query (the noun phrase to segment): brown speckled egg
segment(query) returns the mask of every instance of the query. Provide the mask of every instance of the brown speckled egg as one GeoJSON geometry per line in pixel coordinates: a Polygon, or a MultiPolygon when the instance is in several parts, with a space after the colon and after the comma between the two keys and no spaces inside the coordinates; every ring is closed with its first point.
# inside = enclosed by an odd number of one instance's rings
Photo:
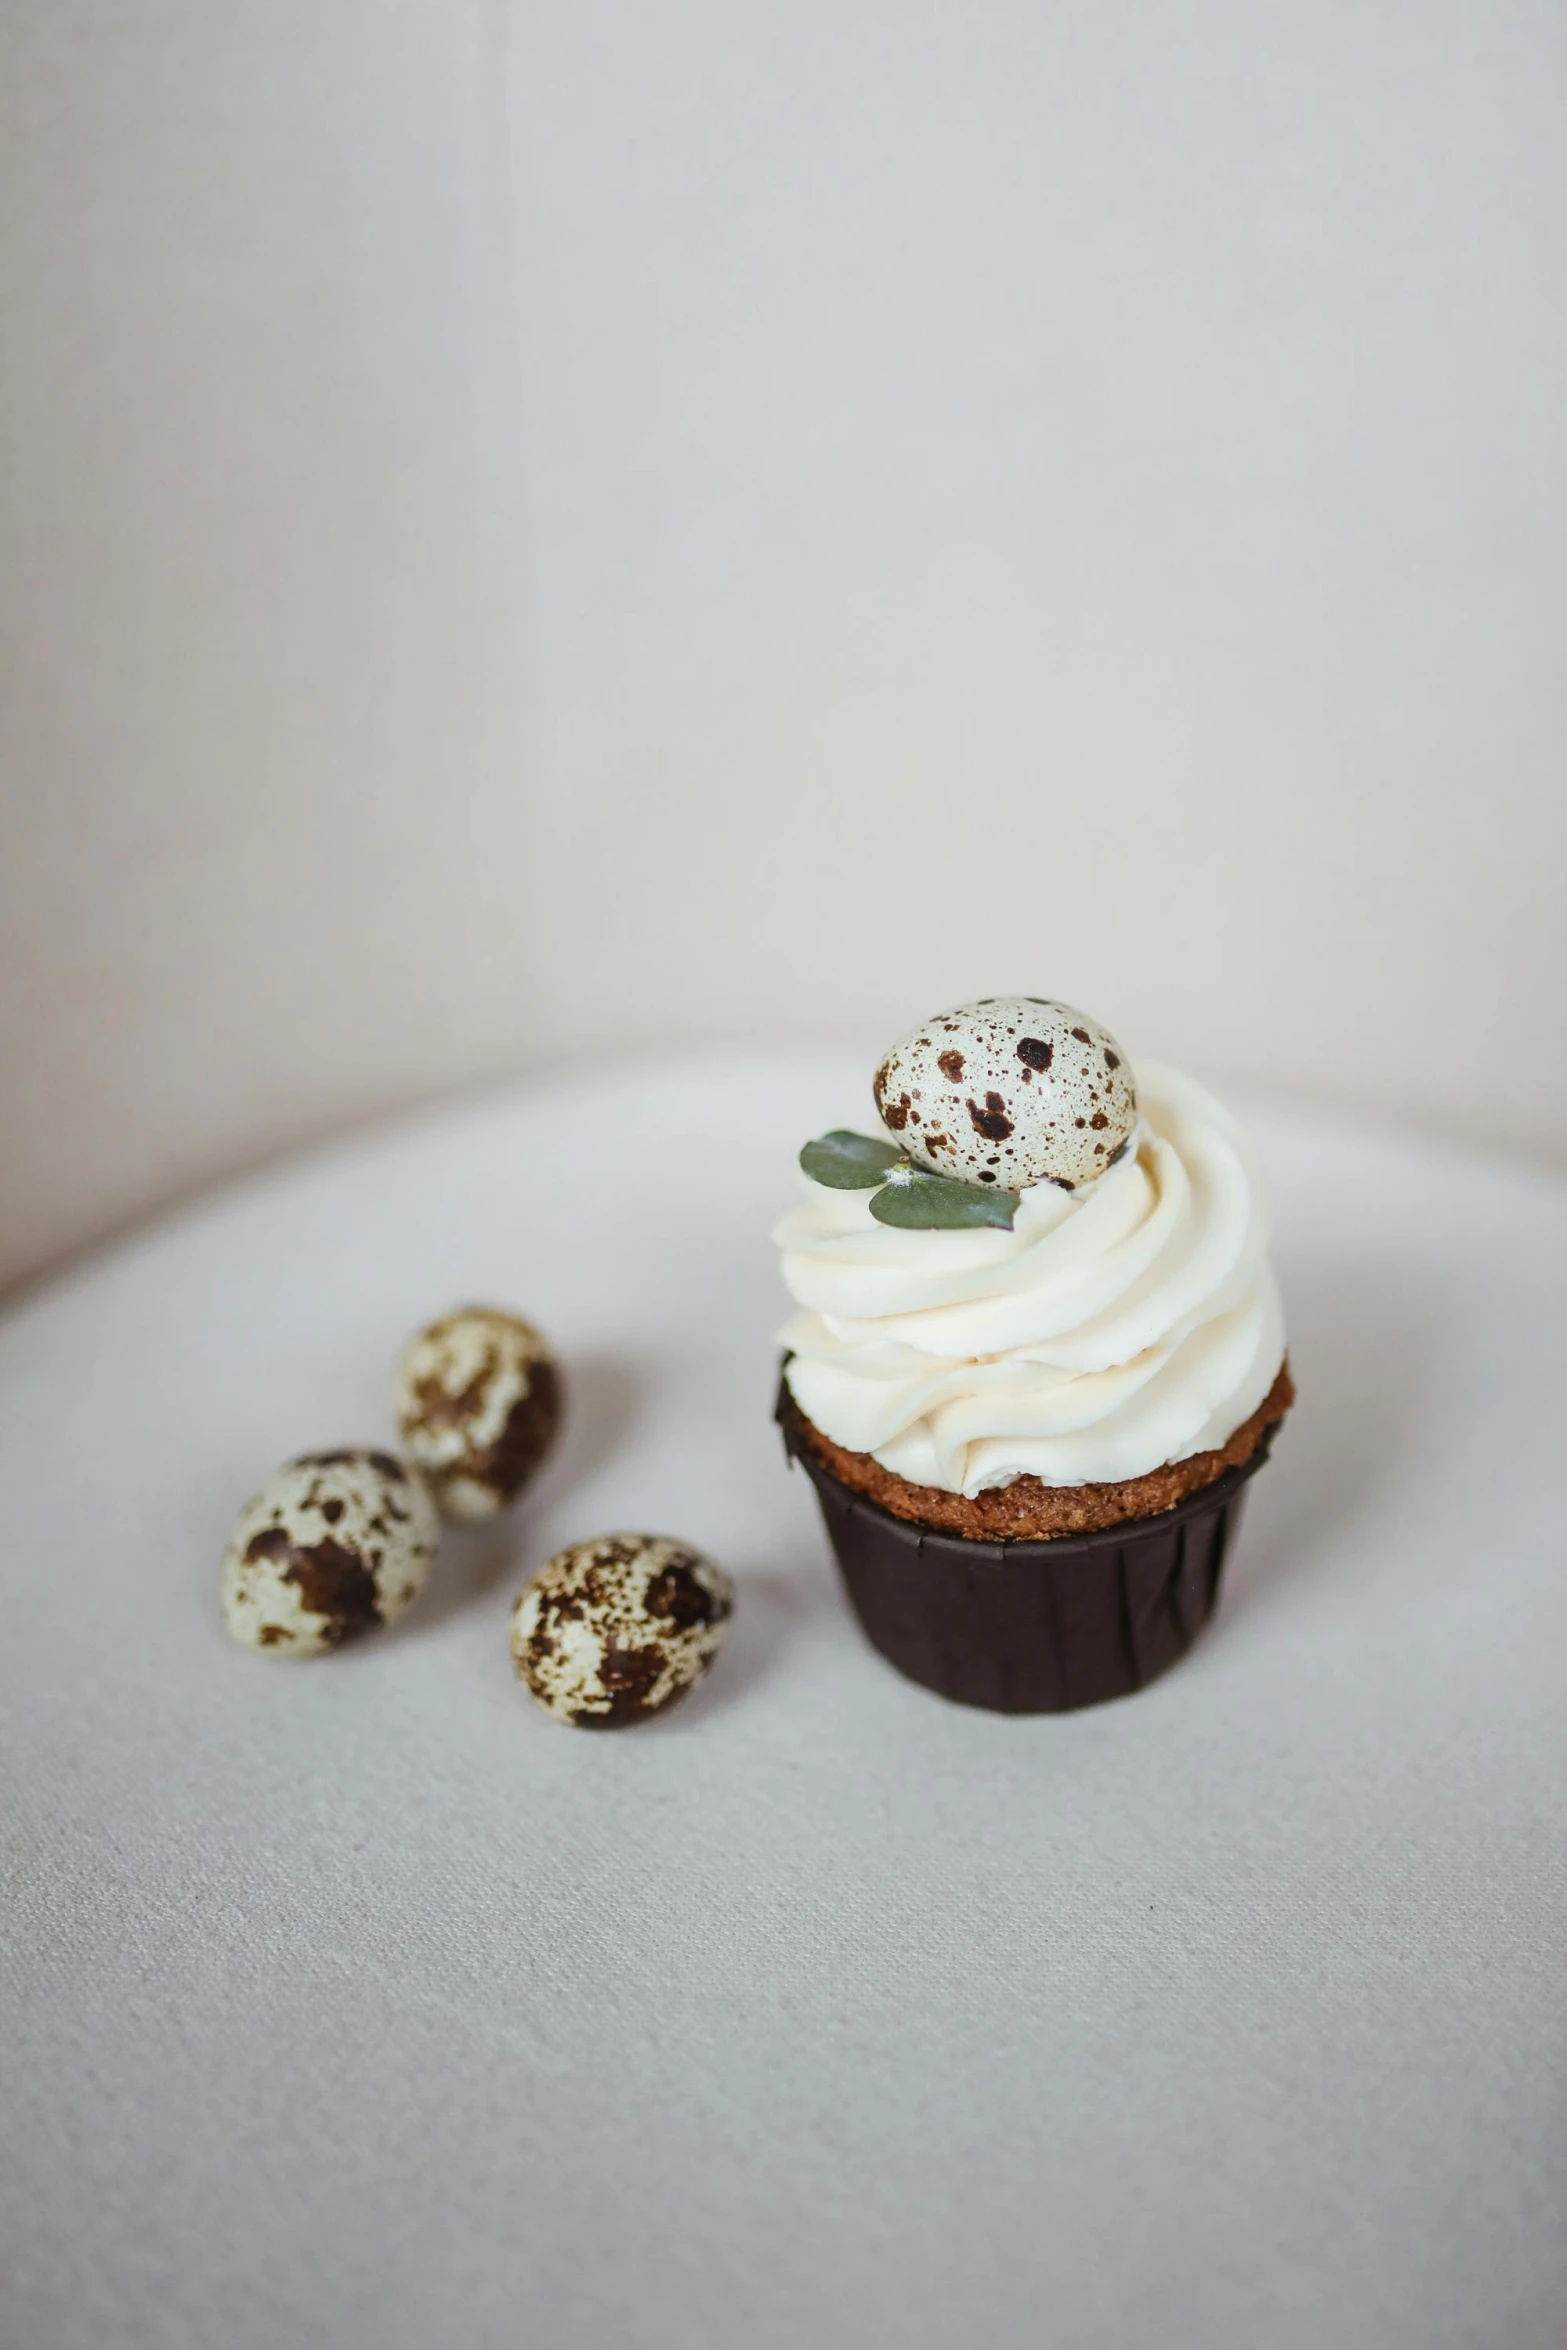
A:
{"type": "Polygon", "coordinates": [[[429,1325],[411,1341],[398,1368],[396,1403],[404,1442],[447,1518],[468,1523],[493,1518],[513,1501],[537,1469],[555,1438],[562,1412],[562,1384],[553,1352],[541,1334],[523,1318],[494,1307],[473,1306],[456,1311],[429,1325]]]}
{"type": "Polygon", "coordinates": [[[354,1447],[305,1456],[280,1468],[242,1512],[223,1560],[221,1598],[228,1629],[241,1644],[285,1656],[329,1651],[401,1615],[423,1587],[439,1534],[436,1511],[419,1478],[391,1453],[354,1447]]]}
{"type": "Polygon", "coordinates": [[[967,1005],[929,1020],[890,1052],[875,1075],[874,1088],[879,1115],[913,1160],[935,1172],[974,1184],[1019,1191],[1046,1180],[1071,1190],[1094,1179],[1119,1156],[1136,1123],[1136,1095],[1129,1064],[1114,1036],[1086,1015],[1049,999],[1004,996],[967,1005]]]}
{"type": "Polygon", "coordinates": [[[559,1719],[579,1726],[615,1728],[643,1721],[673,1705],[702,1677],[723,1643],[734,1604],[733,1586],[724,1569],[691,1547],[666,1537],[625,1532],[578,1543],[559,1552],[534,1576],[515,1605],[510,1646],[515,1669],[534,1697],[559,1719]]]}

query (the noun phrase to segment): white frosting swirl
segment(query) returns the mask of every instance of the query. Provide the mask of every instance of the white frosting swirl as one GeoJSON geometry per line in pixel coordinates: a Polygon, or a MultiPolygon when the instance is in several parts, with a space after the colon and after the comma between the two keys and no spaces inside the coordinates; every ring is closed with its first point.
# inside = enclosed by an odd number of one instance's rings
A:
{"type": "Polygon", "coordinates": [[[1145,1062],[1136,1071],[1140,1117],[1127,1155],[1094,1183],[1071,1194],[1045,1183],[1023,1193],[1013,1229],[899,1230],[874,1221],[867,1191],[830,1190],[801,1175],[802,1202],[775,1227],[785,1282],[799,1309],[779,1334],[792,1353],[787,1382],[803,1413],[828,1437],[911,1481],[971,1496],[1029,1473],[1054,1486],[1126,1480],[1223,1443],[1263,1403],[1284,1358],[1282,1309],[1267,1255],[1267,1208],[1260,1170],[1236,1121],[1205,1089],[1171,1069],[1145,1062]]]}

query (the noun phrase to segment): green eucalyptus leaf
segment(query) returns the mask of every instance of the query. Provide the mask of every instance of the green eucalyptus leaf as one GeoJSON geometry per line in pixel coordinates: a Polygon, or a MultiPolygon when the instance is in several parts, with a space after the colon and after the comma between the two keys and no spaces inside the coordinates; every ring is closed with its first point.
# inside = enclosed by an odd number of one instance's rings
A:
{"type": "Polygon", "coordinates": [[[1012,1230],[1020,1195],[1002,1188],[984,1188],[911,1166],[899,1169],[895,1177],[876,1192],[869,1204],[871,1213],[880,1223],[904,1229],[952,1229],[988,1227],[1012,1230]]]}
{"type": "Polygon", "coordinates": [[[885,1182],[889,1169],[899,1162],[900,1152],[889,1143],[847,1130],[834,1130],[806,1144],[799,1153],[799,1164],[811,1179],[830,1188],[863,1189],[885,1182]]]}

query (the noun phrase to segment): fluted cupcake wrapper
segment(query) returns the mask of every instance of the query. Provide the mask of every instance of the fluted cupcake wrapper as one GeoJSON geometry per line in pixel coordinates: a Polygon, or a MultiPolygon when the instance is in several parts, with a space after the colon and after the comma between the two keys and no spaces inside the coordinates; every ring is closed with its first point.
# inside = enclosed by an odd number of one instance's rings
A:
{"type": "Polygon", "coordinates": [[[793,1402],[781,1387],[777,1414],[788,1453],[810,1476],[851,1604],[870,1642],[906,1677],[956,1702],[1008,1714],[1068,1711],[1135,1693],[1179,1661],[1213,1613],[1225,1557],[1238,1525],[1247,1484],[1268,1456],[1273,1430],[1267,1429],[1251,1457],[1165,1512],[1087,1534],[1039,1541],[982,1542],[905,1522],[842,1483],[800,1438],[793,1402]]]}

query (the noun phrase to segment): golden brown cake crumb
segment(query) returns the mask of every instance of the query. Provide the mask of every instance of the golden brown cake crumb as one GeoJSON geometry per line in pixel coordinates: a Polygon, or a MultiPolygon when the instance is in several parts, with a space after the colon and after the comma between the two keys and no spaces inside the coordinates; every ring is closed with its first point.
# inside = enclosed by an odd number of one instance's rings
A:
{"type": "Polygon", "coordinates": [[[838,1446],[813,1425],[786,1392],[783,1406],[791,1432],[844,1484],[904,1520],[978,1540],[1038,1540],[1093,1531],[1165,1511],[1251,1457],[1267,1429],[1282,1419],[1296,1398],[1287,1360],[1261,1406],[1220,1448],[1204,1451],[1132,1479],[1066,1487],[1050,1486],[1031,1474],[971,1497],[913,1483],[881,1466],[872,1456],[838,1446]]]}

